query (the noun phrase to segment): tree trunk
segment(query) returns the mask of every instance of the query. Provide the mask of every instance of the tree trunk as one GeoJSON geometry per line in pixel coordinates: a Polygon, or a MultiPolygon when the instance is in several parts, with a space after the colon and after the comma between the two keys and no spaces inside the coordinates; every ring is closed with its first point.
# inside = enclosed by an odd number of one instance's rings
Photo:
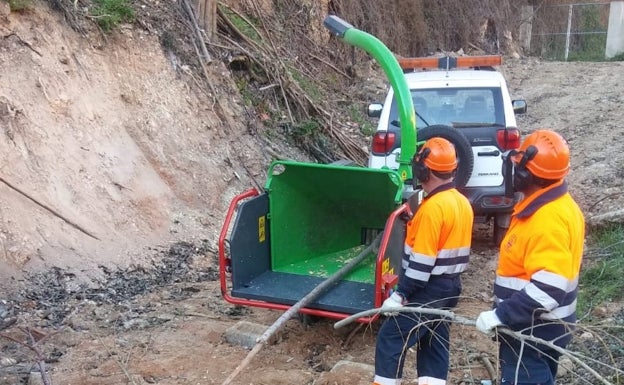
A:
{"type": "Polygon", "coordinates": [[[207,38],[211,40],[216,31],[217,19],[217,0],[197,0],[196,6],[196,10],[198,21],[199,26],[204,30],[207,38]]]}

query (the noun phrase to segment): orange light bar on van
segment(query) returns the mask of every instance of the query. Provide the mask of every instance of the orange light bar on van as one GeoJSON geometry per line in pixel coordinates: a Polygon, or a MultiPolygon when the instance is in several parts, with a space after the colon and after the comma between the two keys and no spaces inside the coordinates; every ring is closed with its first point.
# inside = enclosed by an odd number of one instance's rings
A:
{"type": "Polygon", "coordinates": [[[416,69],[425,69],[429,68],[448,69],[463,67],[478,67],[497,66],[502,65],[502,55],[486,55],[484,56],[472,56],[450,57],[435,57],[413,58],[399,58],[398,61],[400,66],[403,70],[416,69]]]}

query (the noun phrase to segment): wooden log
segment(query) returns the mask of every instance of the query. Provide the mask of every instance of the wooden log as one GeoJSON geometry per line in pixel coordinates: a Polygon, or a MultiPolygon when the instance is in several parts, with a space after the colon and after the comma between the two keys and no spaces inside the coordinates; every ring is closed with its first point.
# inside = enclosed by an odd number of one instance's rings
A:
{"type": "Polygon", "coordinates": [[[204,30],[207,39],[211,40],[216,32],[217,24],[217,0],[198,0],[197,4],[195,7],[199,26],[204,30]]]}
{"type": "Polygon", "coordinates": [[[624,209],[619,209],[608,212],[591,216],[587,220],[588,224],[592,227],[603,227],[611,224],[620,223],[624,223],[624,209]]]}

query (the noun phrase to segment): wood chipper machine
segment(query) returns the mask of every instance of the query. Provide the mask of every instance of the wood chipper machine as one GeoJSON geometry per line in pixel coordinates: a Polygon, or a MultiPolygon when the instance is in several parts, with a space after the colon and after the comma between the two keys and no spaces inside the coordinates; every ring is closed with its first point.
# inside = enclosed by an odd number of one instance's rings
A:
{"type": "MultiPolygon", "coordinates": [[[[328,16],[323,23],[333,34],[350,44],[363,49],[378,61],[389,79],[399,103],[401,126],[401,148],[398,171],[332,164],[321,164],[290,161],[276,161],[271,164],[263,191],[253,188],[238,195],[230,203],[219,239],[219,262],[221,290],[225,300],[236,305],[286,310],[333,277],[338,279],[301,307],[299,313],[341,320],[359,312],[380,306],[398,280],[405,232],[405,217],[411,215],[412,205],[405,198],[406,187],[411,189],[411,160],[417,149],[414,106],[402,70],[394,56],[377,38],[357,29],[335,16],[328,16]]],[[[372,322],[374,317],[362,317],[358,322],[372,322]]]]}

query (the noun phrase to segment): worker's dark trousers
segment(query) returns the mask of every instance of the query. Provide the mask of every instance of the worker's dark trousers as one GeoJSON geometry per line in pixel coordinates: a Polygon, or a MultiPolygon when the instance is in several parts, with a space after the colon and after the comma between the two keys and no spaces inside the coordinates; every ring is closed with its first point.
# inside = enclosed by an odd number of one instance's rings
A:
{"type": "Polygon", "coordinates": [[[520,341],[506,336],[501,338],[499,352],[499,360],[502,373],[501,384],[508,385],[554,385],[558,366],[558,359],[561,353],[541,345],[537,351],[535,345],[527,342],[522,350],[520,341]],[[522,355],[520,359],[520,352],[522,355]]]}
{"type": "MultiPolygon", "coordinates": [[[[396,378],[402,378],[405,355],[410,347],[416,345],[418,378],[427,377],[444,380],[447,378],[449,362],[449,324],[437,316],[414,313],[400,313],[386,318],[379,331],[377,337],[375,357],[375,375],[389,379],[396,378]]],[[[452,308],[457,304],[461,289],[459,277],[455,279],[432,279],[426,287],[408,299],[410,306],[422,306],[426,304],[434,308],[452,308]]]]}

